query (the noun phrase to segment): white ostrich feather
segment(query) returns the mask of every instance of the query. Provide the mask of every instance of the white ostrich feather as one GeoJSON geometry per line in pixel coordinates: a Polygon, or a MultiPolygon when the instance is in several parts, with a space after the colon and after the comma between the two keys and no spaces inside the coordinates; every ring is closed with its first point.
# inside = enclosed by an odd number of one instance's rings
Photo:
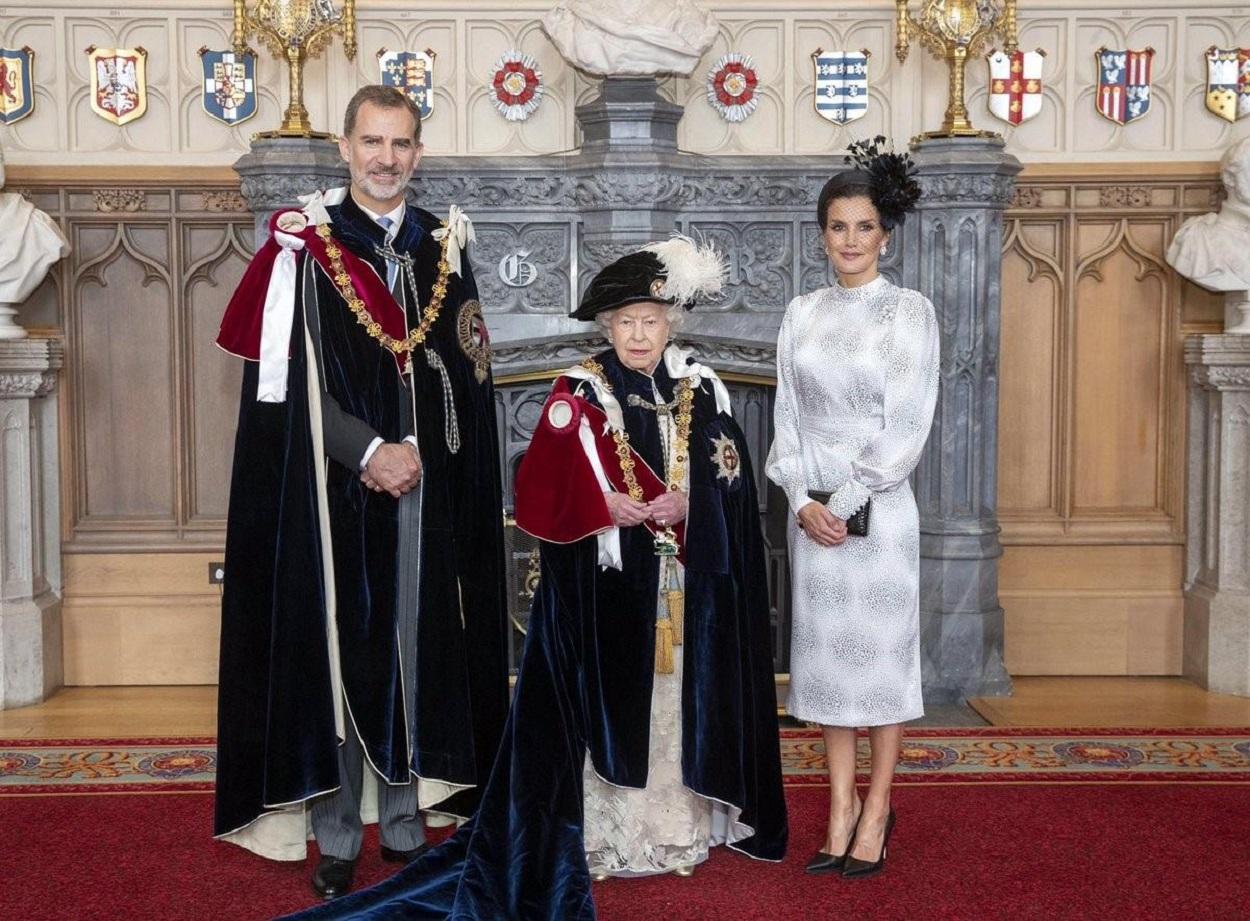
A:
{"type": "Polygon", "coordinates": [[[709,298],[720,293],[728,275],[728,267],[723,257],[711,243],[699,243],[687,236],[675,233],[669,240],[647,245],[641,249],[655,254],[665,268],[666,279],[662,291],[664,297],[671,299],[684,306],[700,298],[709,298]]]}

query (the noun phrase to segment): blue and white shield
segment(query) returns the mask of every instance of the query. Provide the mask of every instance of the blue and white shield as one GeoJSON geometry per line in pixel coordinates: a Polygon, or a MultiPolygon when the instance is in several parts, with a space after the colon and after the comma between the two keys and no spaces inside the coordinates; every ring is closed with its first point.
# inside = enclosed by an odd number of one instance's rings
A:
{"type": "Polygon", "coordinates": [[[867,67],[869,52],[824,51],[818,48],[812,55],[815,71],[815,109],[820,116],[839,125],[844,125],[861,117],[866,113],[868,104],[868,90],[867,67]]]}
{"type": "Polygon", "coordinates": [[[257,95],[255,85],[255,55],[250,51],[240,55],[232,51],[212,51],[202,47],[199,52],[203,67],[203,107],[208,115],[228,125],[236,125],[254,116],[257,111],[257,95]]]}
{"type": "Polygon", "coordinates": [[[28,47],[16,50],[0,48],[0,124],[12,124],[30,115],[34,106],[33,77],[33,61],[34,51],[28,47]]]}
{"type": "Polygon", "coordinates": [[[434,60],[436,53],[431,50],[419,51],[389,52],[382,48],[378,55],[380,70],[380,82],[384,85],[398,87],[419,107],[422,119],[429,118],[432,114],[434,102],[433,83],[434,60]]]}

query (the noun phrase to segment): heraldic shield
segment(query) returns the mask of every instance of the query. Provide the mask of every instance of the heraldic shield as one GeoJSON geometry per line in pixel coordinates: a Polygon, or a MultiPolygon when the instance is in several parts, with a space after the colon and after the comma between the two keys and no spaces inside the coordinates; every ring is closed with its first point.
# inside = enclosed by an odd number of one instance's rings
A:
{"type": "Polygon", "coordinates": [[[835,51],[826,52],[818,48],[812,55],[815,72],[815,109],[820,116],[839,125],[844,125],[863,116],[867,112],[868,100],[867,67],[869,52],[865,50],[857,52],[835,51]]]}
{"type": "Polygon", "coordinates": [[[988,56],[990,79],[988,106],[994,116],[1013,125],[1018,125],[1034,117],[1040,112],[1042,104],[1042,83],[1041,78],[1045,52],[1039,51],[1006,53],[1001,51],[995,51],[988,56]]]}
{"type": "Polygon", "coordinates": [[[1250,113],[1250,49],[1222,49],[1212,46],[1206,53],[1208,69],[1208,81],[1206,93],[1206,106],[1211,112],[1229,122],[1234,122],[1250,113]]]}
{"type": "Polygon", "coordinates": [[[91,109],[106,120],[120,126],[138,119],[146,112],[147,104],[146,82],[146,50],[141,47],[130,49],[97,48],[93,46],[86,49],[89,59],[91,86],[91,109]]]}
{"type": "Polygon", "coordinates": [[[202,102],[205,112],[211,117],[228,125],[238,124],[252,118],[257,112],[257,94],[255,86],[255,74],[256,56],[250,50],[240,56],[233,51],[212,51],[202,47],[199,51],[203,68],[203,85],[202,102]]]}
{"type": "Polygon", "coordinates": [[[432,114],[434,102],[433,85],[433,72],[436,53],[428,48],[425,52],[417,51],[389,52],[381,48],[378,54],[380,69],[380,82],[384,85],[398,87],[419,107],[422,119],[429,118],[432,114]]]}
{"type": "Polygon", "coordinates": [[[30,115],[34,106],[33,77],[33,65],[34,51],[27,46],[19,50],[0,49],[0,124],[12,124],[30,115]]]}
{"type": "Polygon", "coordinates": [[[1106,118],[1122,126],[1146,115],[1149,110],[1151,98],[1152,60],[1155,53],[1151,47],[1140,51],[1128,50],[1110,50],[1102,48],[1095,52],[1098,69],[1098,82],[1096,94],[1097,111],[1106,118]]]}

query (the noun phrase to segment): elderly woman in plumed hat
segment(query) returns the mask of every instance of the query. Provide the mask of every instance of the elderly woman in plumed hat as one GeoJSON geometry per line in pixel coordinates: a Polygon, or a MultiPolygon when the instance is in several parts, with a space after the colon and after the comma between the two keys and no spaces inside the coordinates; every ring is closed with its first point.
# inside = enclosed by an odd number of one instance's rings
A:
{"type": "Polygon", "coordinates": [[[728,392],[716,373],[669,339],[678,322],[699,297],[719,292],[725,268],[715,251],[680,236],[624,256],[594,277],[573,317],[600,324],[611,347],[564,371],[556,380],[516,479],[517,525],[541,540],[541,575],[505,736],[478,812],[456,835],[377,888],[351,896],[308,917],[401,917],[419,919],[594,919],[591,878],[668,873],[686,876],[721,843],[754,859],[777,861],[785,854],[787,826],[781,776],[765,563],[754,476],[744,436],[732,417],[728,392]]]}

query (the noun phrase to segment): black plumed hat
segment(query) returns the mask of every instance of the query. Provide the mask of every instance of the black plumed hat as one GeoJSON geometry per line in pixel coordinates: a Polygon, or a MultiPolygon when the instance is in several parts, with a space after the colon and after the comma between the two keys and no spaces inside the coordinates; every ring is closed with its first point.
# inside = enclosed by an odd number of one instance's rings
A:
{"type": "Polygon", "coordinates": [[[870,197],[888,228],[902,224],[907,214],[914,210],[921,195],[921,189],[915,177],[916,165],[907,153],[898,154],[884,147],[887,139],[879,134],[870,141],[860,140],[850,144],[844,162],[853,168],[836,176],[829,182],[829,187],[866,186],[870,191],[870,197]]]}
{"type": "Polygon", "coordinates": [[[722,288],[727,270],[719,253],[709,244],[699,245],[687,237],[676,235],[666,241],[649,244],[638,251],[626,255],[605,267],[590,282],[579,305],[570,315],[574,319],[589,321],[602,312],[641,302],[655,302],[691,308],[698,299],[718,293],[722,288]]]}

